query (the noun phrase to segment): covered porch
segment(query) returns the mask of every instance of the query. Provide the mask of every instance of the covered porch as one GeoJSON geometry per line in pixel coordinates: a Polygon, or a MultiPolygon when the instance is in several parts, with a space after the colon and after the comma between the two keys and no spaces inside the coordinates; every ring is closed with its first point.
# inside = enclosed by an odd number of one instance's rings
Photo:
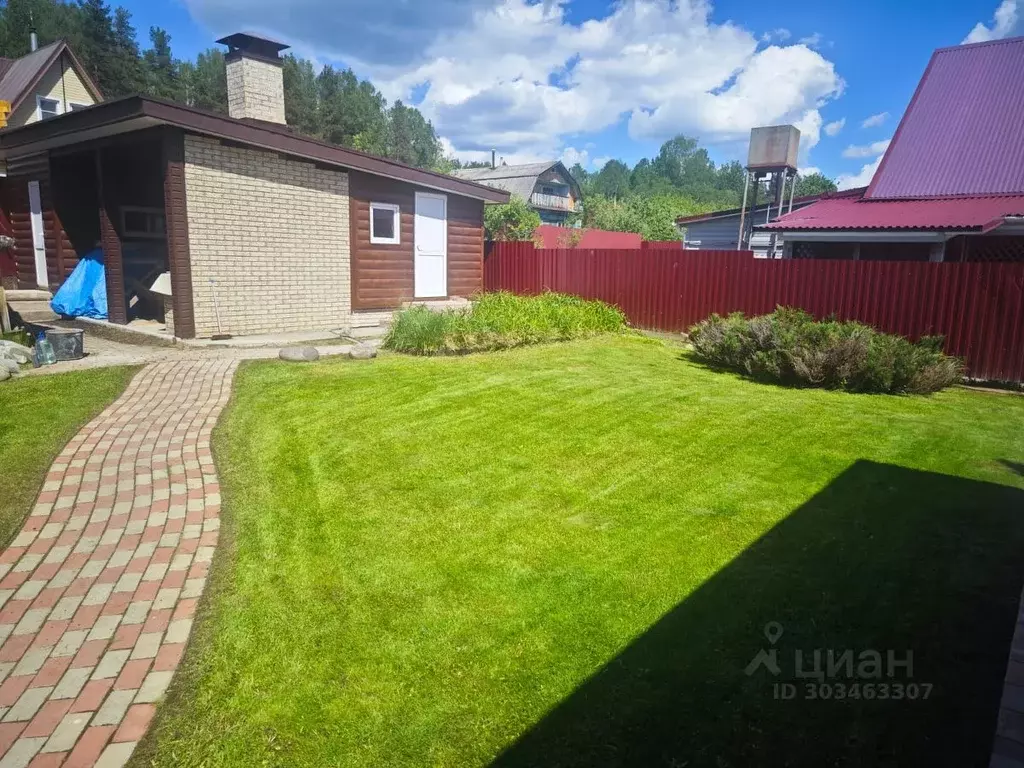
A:
{"type": "Polygon", "coordinates": [[[9,167],[14,171],[3,183],[9,190],[38,189],[40,194],[8,196],[12,219],[24,219],[28,225],[20,232],[15,228],[17,258],[25,263],[19,271],[20,287],[45,288],[54,294],[82,260],[97,249],[102,251],[106,283],[108,323],[119,326],[129,325],[168,337],[191,338],[195,336],[185,203],[183,131],[165,125],[42,148],[34,142],[24,147],[25,154],[10,152],[9,167]]]}

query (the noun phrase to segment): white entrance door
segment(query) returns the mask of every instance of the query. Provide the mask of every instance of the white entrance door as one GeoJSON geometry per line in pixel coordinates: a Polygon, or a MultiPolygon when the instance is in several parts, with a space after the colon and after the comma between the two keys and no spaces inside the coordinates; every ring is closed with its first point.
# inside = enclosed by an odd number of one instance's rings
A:
{"type": "Polygon", "coordinates": [[[30,181],[28,185],[30,208],[30,218],[33,243],[36,277],[38,286],[42,288],[48,287],[48,282],[46,258],[44,230],[39,181],[30,181]]]}
{"type": "Polygon", "coordinates": [[[414,294],[416,298],[435,298],[447,296],[447,200],[445,195],[416,192],[415,197],[414,254],[414,294]]]}

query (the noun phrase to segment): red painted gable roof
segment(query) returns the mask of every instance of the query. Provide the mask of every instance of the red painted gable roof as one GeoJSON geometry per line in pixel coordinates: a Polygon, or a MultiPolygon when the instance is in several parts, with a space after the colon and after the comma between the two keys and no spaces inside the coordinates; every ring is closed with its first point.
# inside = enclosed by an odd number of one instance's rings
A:
{"type": "Polygon", "coordinates": [[[924,200],[879,200],[836,198],[821,201],[784,216],[760,229],[789,231],[806,230],[904,230],[964,231],[986,232],[1002,224],[1005,216],[1024,216],[1024,195],[999,197],[982,197],[924,200]]]}
{"type": "Polygon", "coordinates": [[[865,199],[911,199],[998,194],[1024,194],[1024,37],[936,49],[867,193],[865,199]]]}

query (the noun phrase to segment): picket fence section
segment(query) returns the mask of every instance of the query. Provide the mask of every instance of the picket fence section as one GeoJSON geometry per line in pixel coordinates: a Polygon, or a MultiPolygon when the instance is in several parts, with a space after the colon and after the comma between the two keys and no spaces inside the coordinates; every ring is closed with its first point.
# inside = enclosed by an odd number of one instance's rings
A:
{"type": "Polygon", "coordinates": [[[780,306],[799,307],[820,318],[832,315],[844,320],[858,320],[880,330],[916,338],[928,335],[944,335],[948,353],[964,358],[970,377],[991,381],[1024,382],[1024,263],[937,263],[894,261],[782,260],[755,259],[750,251],[702,251],[654,248],[640,250],[538,249],[531,243],[490,243],[484,265],[484,288],[532,295],[550,290],[606,301],[620,307],[635,327],[680,332],[713,313],[765,314],[780,306]]]}

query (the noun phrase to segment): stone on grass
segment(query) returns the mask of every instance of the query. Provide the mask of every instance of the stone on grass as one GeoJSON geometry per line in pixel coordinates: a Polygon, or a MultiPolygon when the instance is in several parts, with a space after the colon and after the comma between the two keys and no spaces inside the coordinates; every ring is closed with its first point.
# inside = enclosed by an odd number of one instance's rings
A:
{"type": "Polygon", "coordinates": [[[293,362],[311,362],[319,359],[319,353],[314,347],[308,346],[290,347],[282,348],[279,353],[280,359],[293,362]]]}
{"type": "Polygon", "coordinates": [[[20,370],[20,366],[15,360],[5,356],[0,355],[0,369],[8,371],[11,374],[17,374],[20,370]]]}
{"type": "Polygon", "coordinates": [[[377,350],[369,345],[357,344],[350,351],[348,356],[352,359],[370,359],[377,356],[377,350]]]}
{"type": "Polygon", "coordinates": [[[5,357],[11,359],[19,363],[26,363],[31,362],[32,356],[32,350],[16,343],[3,340],[0,340],[0,357],[5,357]]]}
{"type": "Polygon", "coordinates": [[[12,374],[10,372],[7,368],[0,368],[0,382],[4,381],[10,378],[12,374]]]}

